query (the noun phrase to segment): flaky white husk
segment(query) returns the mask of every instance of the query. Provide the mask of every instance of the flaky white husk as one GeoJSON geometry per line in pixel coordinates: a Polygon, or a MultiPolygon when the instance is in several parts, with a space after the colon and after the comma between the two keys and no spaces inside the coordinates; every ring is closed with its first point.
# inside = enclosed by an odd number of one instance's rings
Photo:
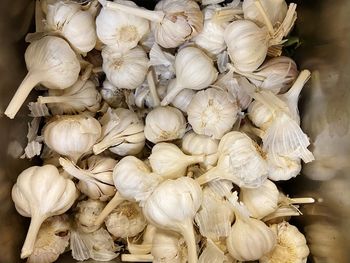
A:
{"type": "Polygon", "coordinates": [[[187,259],[187,251],[185,241],[178,233],[172,231],[168,231],[159,229],[157,229],[153,239],[151,253],[154,259],[153,260],[154,263],[161,263],[165,262],[170,263],[184,263],[188,262],[187,259]]]}
{"type": "Polygon", "coordinates": [[[292,225],[287,222],[282,222],[282,223],[271,225],[270,228],[275,234],[277,237],[277,244],[274,250],[260,258],[259,261],[261,263],[279,263],[283,262],[300,263],[306,263],[309,253],[309,249],[306,243],[306,240],[304,236],[296,227],[292,225]]]}
{"type": "Polygon", "coordinates": [[[61,155],[69,157],[75,162],[84,154],[91,150],[93,146],[101,135],[101,126],[97,120],[87,115],[73,115],[69,116],[60,116],[55,118],[57,119],[47,123],[43,130],[45,144],[50,148],[61,155]]]}
{"type": "Polygon", "coordinates": [[[225,254],[211,239],[207,239],[206,241],[206,245],[204,249],[199,258],[199,263],[218,263],[231,262],[233,263],[234,261],[229,260],[229,259],[225,254]]]}
{"type": "Polygon", "coordinates": [[[288,180],[295,177],[300,173],[301,169],[301,162],[300,158],[295,157],[291,156],[292,157],[286,157],[274,155],[273,156],[268,154],[267,155],[267,160],[269,173],[268,178],[274,181],[281,181],[288,180]]]}
{"type": "Polygon", "coordinates": [[[135,89],[142,84],[146,76],[149,61],[146,53],[141,47],[137,46],[130,50],[122,52],[116,48],[108,46],[105,46],[102,50],[103,64],[102,66],[103,70],[106,74],[107,79],[114,85],[119,88],[124,89],[135,89]]]}
{"type": "Polygon", "coordinates": [[[51,217],[44,221],[40,228],[35,244],[33,252],[27,259],[27,263],[48,263],[55,262],[60,255],[64,252],[66,248],[69,244],[70,234],[70,225],[67,215],[63,215],[59,216],[55,216],[51,217]]]}
{"type": "Polygon", "coordinates": [[[180,110],[169,106],[164,107],[158,107],[154,109],[146,116],[144,132],[146,139],[154,143],[165,141],[169,141],[182,138],[185,133],[186,127],[186,120],[180,110]]]}
{"type": "Polygon", "coordinates": [[[210,88],[205,90],[197,92],[192,99],[187,109],[188,120],[192,127],[195,132],[199,134],[206,135],[215,139],[220,139],[230,130],[237,119],[238,109],[239,111],[237,104],[228,98],[228,93],[212,88],[210,88]]]}
{"type": "MultiPolygon", "coordinates": [[[[106,8],[102,8],[99,14],[96,19],[96,30],[98,38],[106,45],[115,47],[120,51],[126,51],[136,47],[137,43],[149,32],[150,28],[149,22],[145,19],[120,11],[116,10],[111,10],[106,8]]],[[[135,3],[131,1],[125,1],[115,0],[114,2],[136,7],[135,3]]]]}
{"type": "Polygon", "coordinates": [[[192,155],[205,155],[205,159],[203,163],[201,163],[205,168],[216,165],[218,158],[218,153],[217,155],[219,141],[208,136],[196,134],[195,132],[191,131],[186,133],[184,137],[182,139],[182,143],[181,147],[184,153],[192,155]]]}
{"type": "Polygon", "coordinates": [[[279,192],[275,184],[269,180],[266,180],[260,187],[251,189],[245,188],[241,188],[240,199],[248,209],[252,217],[257,218],[255,219],[260,219],[275,211],[278,207],[279,196],[279,192]]]}
{"type": "Polygon", "coordinates": [[[85,233],[91,233],[99,229],[101,227],[99,226],[95,226],[94,223],[97,217],[101,212],[103,209],[105,205],[105,203],[98,200],[97,200],[88,199],[88,200],[79,202],[76,207],[76,212],[74,215],[76,224],[77,224],[78,229],[85,233]]]}
{"type": "Polygon", "coordinates": [[[78,3],[59,1],[53,4],[50,4],[46,7],[48,8],[46,18],[46,30],[50,31],[54,31],[62,35],[72,46],[76,50],[80,53],[86,53],[92,50],[95,46],[97,40],[94,17],[88,10],[83,11],[78,3]]]}
{"type": "Polygon", "coordinates": [[[141,209],[136,202],[125,201],[119,205],[112,212],[104,221],[107,229],[114,237],[120,238],[124,238],[133,237],[137,235],[143,231],[147,224],[147,222],[142,213],[141,209]]]}

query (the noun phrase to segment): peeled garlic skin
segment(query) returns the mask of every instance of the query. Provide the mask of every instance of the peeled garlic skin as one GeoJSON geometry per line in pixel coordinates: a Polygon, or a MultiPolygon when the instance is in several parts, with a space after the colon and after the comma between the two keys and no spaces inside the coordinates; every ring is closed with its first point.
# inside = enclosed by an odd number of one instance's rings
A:
{"type": "Polygon", "coordinates": [[[296,227],[292,225],[287,222],[281,222],[283,223],[271,225],[270,227],[277,237],[277,244],[274,250],[259,259],[259,263],[290,263],[288,262],[297,263],[306,263],[309,253],[309,249],[306,243],[306,240],[304,236],[296,227]]]}
{"type": "Polygon", "coordinates": [[[142,84],[146,76],[148,68],[148,60],[146,52],[142,48],[138,46],[130,50],[123,52],[115,48],[105,46],[102,50],[103,64],[102,66],[103,70],[106,74],[107,79],[114,85],[119,88],[124,89],[135,89],[142,84]]]}
{"type": "Polygon", "coordinates": [[[254,22],[247,20],[237,20],[228,25],[225,30],[225,41],[227,45],[230,58],[234,66],[239,70],[245,72],[252,72],[256,70],[264,61],[266,57],[268,48],[268,34],[266,29],[258,27],[254,22]]]}
{"type": "Polygon", "coordinates": [[[185,133],[186,127],[186,120],[180,110],[169,106],[164,107],[158,107],[154,109],[146,116],[144,132],[146,139],[154,143],[165,141],[169,141],[182,138],[185,133]]]}

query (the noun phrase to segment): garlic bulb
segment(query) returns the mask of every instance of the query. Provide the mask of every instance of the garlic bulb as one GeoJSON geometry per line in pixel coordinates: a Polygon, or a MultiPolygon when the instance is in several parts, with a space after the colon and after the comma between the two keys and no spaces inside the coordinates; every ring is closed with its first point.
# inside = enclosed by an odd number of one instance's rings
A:
{"type": "Polygon", "coordinates": [[[193,164],[203,162],[205,157],[202,155],[185,155],[175,144],[167,143],[158,143],[152,148],[152,152],[149,158],[150,164],[153,172],[167,179],[173,179],[178,178],[186,174],[187,167],[193,164]]]}
{"type": "Polygon", "coordinates": [[[240,132],[230,132],[223,136],[223,137],[220,141],[218,149],[218,155],[219,157],[217,166],[211,169],[207,172],[196,179],[199,184],[204,184],[211,181],[219,179],[226,179],[231,181],[240,187],[251,188],[255,188],[261,186],[267,178],[268,174],[267,166],[264,155],[259,146],[246,135],[240,132]]]}
{"type": "Polygon", "coordinates": [[[251,216],[257,219],[260,219],[266,216],[275,211],[278,207],[279,196],[279,192],[275,184],[269,180],[266,180],[260,187],[251,189],[245,188],[241,188],[240,199],[243,203],[249,210],[251,216]]]}
{"type": "Polygon", "coordinates": [[[76,178],[80,180],[77,186],[79,190],[93,200],[97,200],[106,201],[115,195],[116,190],[113,183],[112,174],[117,161],[111,158],[104,157],[98,156],[93,156],[85,160],[81,163],[82,169],[77,166],[73,163],[66,159],[62,158],[59,159],[59,163],[67,173],[76,178]]]}
{"type": "Polygon", "coordinates": [[[61,35],[72,45],[72,47],[80,53],[86,53],[90,51],[95,47],[97,36],[96,37],[95,23],[93,15],[88,11],[83,11],[78,3],[61,1],[57,1],[56,3],[50,4],[46,7],[48,8],[46,18],[46,30],[55,32],[61,35]]]}
{"type": "Polygon", "coordinates": [[[10,118],[13,119],[24,102],[31,90],[39,83],[50,89],[64,89],[70,87],[77,81],[80,70],[80,65],[76,55],[67,42],[58,37],[50,36],[46,36],[39,40],[32,42],[28,47],[25,53],[25,59],[28,71],[27,75],[19,87],[4,113],[10,118]]]}
{"type": "MultiPolygon", "coordinates": [[[[278,25],[282,23],[287,13],[288,6],[285,0],[259,0],[273,26],[278,25]]],[[[256,22],[259,26],[263,26],[265,25],[265,21],[261,13],[254,2],[254,0],[244,0],[242,6],[244,14],[244,18],[256,22]]]]}
{"type": "Polygon", "coordinates": [[[205,187],[203,190],[203,197],[201,207],[197,213],[195,217],[195,221],[199,228],[201,235],[205,237],[214,241],[219,241],[220,239],[229,235],[234,217],[233,211],[229,203],[222,197],[217,194],[209,187],[205,187]]]}
{"type": "Polygon", "coordinates": [[[276,245],[276,235],[266,224],[259,220],[249,217],[249,213],[245,207],[237,202],[237,195],[234,193],[230,199],[230,201],[234,207],[236,220],[231,229],[230,235],[227,237],[226,242],[227,248],[230,254],[236,259],[243,261],[250,261],[257,260],[266,254],[272,251],[276,245]]]}
{"type": "Polygon", "coordinates": [[[249,105],[248,110],[248,116],[254,125],[265,131],[269,128],[274,120],[271,110],[262,103],[257,101],[254,101],[249,105]]]}
{"type": "Polygon", "coordinates": [[[77,196],[77,191],[75,185],[70,179],[66,179],[61,176],[60,175],[56,167],[51,165],[47,165],[40,167],[36,165],[25,170],[18,176],[16,184],[12,187],[12,198],[15,204],[16,209],[22,216],[31,217],[31,221],[26,238],[21,253],[21,258],[27,258],[32,254],[39,229],[43,222],[51,216],[63,214],[72,206],[77,196]]]}
{"type": "Polygon", "coordinates": [[[185,133],[186,127],[186,120],[180,110],[173,107],[168,106],[166,107],[157,107],[147,114],[145,122],[145,127],[144,132],[146,139],[154,143],[165,141],[169,141],[182,138],[185,133]]]}
{"type": "Polygon", "coordinates": [[[271,225],[270,228],[274,233],[277,237],[277,244],[274,250],[273,250],[258,260],[261,263],[287,262],[298,263],[306,263],[309,253],[309,249],[306,243],[306,240],[304,236],[296,227],[292,225],[287,222],[281,222],[283,223],[271,225]]]}
{"type": "Polygon", "coordinates": [[[98,121],[92,117],[85,115],[74,115],[68,116],[58,117],[54,120],[46,125],[43,132],[45,144],[50,148],[55,151],[61,155],[66,156],[76,163],[82,155],[86,153],[91,150],[93,145],[94,145],[101,134],[101,127],[98,121]]]}
{"type": "Polygon", "coordinates": [[[119,205],[113,210],[111,214],[106,217],[105,222],[106,227],[109,232],[115,237],[120,238],[124,238],[133,237],[137,235],[143,231],[147,224],[146,220],[143,215],[141,209],[136,202],[125,201],[119,205]]]}
{"type": "Polygon", "coordinates": [[[237,104],[229,100],[226,92],[218,90],[214,88],[210,88],[205,90],[197,92],[192,99],[187,109],[188,119],[189,122],[196,133],[209,136],[215,139],[220,139],[229,131],[230,131],[237,118],[238,110],[237,104]]]}
{"type": "Polygon", "coordinates": [[[187,112],[188,107],[192,99],[196,93],[194,90],[190,89],[183,89],[176,95],[171,104],[178,109],[179,109],[183,112],[187,112]]]}
{"type": "Polygon", "coordinates": [[[60,216],[54,216],[49,218],[43,222],[38,233],[37,238],[35,242],[33,253],[27,258],[27,263],[48,263],[55,262],[58,258],[65,250],[69,244],[70,234],[70,225],[67,214],[60,216]]]}
{"type": "Polygon", "coordinates": [[[97,200],[88,199],[88,200],[79,202],[76,207],[76,211],[74,216],[78,229],[85,233],[90,233],[94,232],[100,228],[100,226],[93,225],[97,217],[103,209],[105,205],[105,203],[97,200]]]}
{"type": "Polygon", "coordinates": [[[187,132],[183,138],[182,139],[182,145],[181,147],[184,153],[191,155],[204,155],[205,159],[203,163],[201,163],[205,168],[216,165],[218,159],[218,155],[217,155],[219,140],[214,139],[210,137],[203,135],[196,134],[195,132],[191,131],[192,132],[187,132]]]}
{"type": "Polygon", "coordinates": [[[188,262],[187,259],[187,251],[185,241],[180,235],[175,232],[171,231],[167,231],[159,229],[158,228],[153,238],[151,254],[152,254],[154,263],[160,263],[164,262],[173,263],[184,263],[188,262]]]}
{"type": "Polygon", "coordinates": [[[200,90],[206,88],[216,80],[218,73],[216,69],[213,64],[213,62],[204,52],[197,48],[193,47],[187,47],[180,50],[177,54],[175,60],[175,65],[176,79],[169,84],[167,96],[162,100],[161,104],[162,106],[167,105],[172,102],[175,97],[179,92],[185,88],[195,90],[200,90]]]}
{"type": "Polygon", "coordinates": [[[149,61],[146,53],[141,47],[137,46],[132,49],[123,52],[113,47],[105,46],[102,50],[103,64],[102,66],[103,70],[106,74],[107,79],[115,86],[122,89],[135,89],[142,84],[146,76],[148,68],[148,63],[149,61]]]}
{"type": "Polygon", "coordinates": [[[95,225],[100,225],[104,220],[112,211],[116,207],[121,203],[126,200],[134,202],[139,202],[143,203],[149,196],[157,186],[162,180],[160,176],[151,173],[151,169],[142,161],[132,156],[126,156],[118,162],[114,169],[113,174],[113,178],[114,184],[118,191],[115,195],[109,202],[97,219],[96,218],[95,225]]]}
{"type": "Polygon", "coordinates": [[[151,21],[151,27],[155,37],[156,42],[164,48],[174,48],[179,46],[186,41],[197,35],[202,30],[203,24],[203,15],[197,3],[191,0],[179,0],[175,1],[171,0],[162,0],[157,3],[154,11],[146,10],[140,8],[136,8],[129,5],[121,4],[114,2],[100,1],[106,9],[117,10],[123,11],[126,13],[141,17],[151,21]]]}
{"type": "Polygon", "coordinates": [[[267,154],[267,158],[268,168],[269,173],[268,178],[274,181],[288,180],[295,177],[300,173],[301,169],[301,162],[300,158],[287,157],[279,156],[276,155],[272,156],[269,154],[267,154]]]}
{"type": "MultiPolygon", "coordinates": [[[[106,45],[115,47],[117,50],[125,52],[137,46],[138,43],[144,35],[145,36],[149,31],[150,27],[148,21],[142,18],[117,10],[113,10],[103,7],[100,12],[96,19],[96,30],[98,38],[106,45]]],[[[134,2],[125,0],[121,1],[119,0],[115,0],[114,2],[133,7],[137,6],[134,2]]]]}
{"type": "Polygon", "coordinates": [[[86,110],[92,112],[96,112],[100,109],[101,96],[97,90],[95,85],[91,80],[84,81],[80,79],[72,86],[66,89],[62,90],[49,90],[49,96],[43,97],[39,95],[38,102],[42,104],[47,104],[51,111],[53,115],[73,114],[85,111],[86,110]]]}
{"type": "Polygon", "coordinates": [[[143,212],[146,218],[149,222],[157,227],[178,232],[184,237],[188,251],[188,263],[194,263],[198,261],[196,249],[196,245],[193,226],[192,223],[194,217],[201,204],[202,198],[202,194],[201,189],[197,183],[192,179],[185,177],[183,177],[178,179],[165,181],[158,186],[144,203],[143,212]]]}
{"type": "Polygon", "coordinates": [[[129,155],[133,155],[139,153],[143,148],[145,144],[144,125],[143,123],[134,112],[130,111],[131,110],[121,108],[115,109],[108,108],[107,112],[103,116],[100,120],[102,127],[102,132],[101,137],[98,143],[93,146],[93,150],[94,154],[98,154],[108,148],[112,152],[117,154],[121,156],[129,155]]]}
{"type": "Polygon", "coordinates": [[[107,80],[106,79],[103,83],[103,86],[100,92],[102,96],[103,100],[107,102],[109,106],[113,107],[114,108],[121,108],[126,105],[124,101],[125,99],[125,95],[122,89],[120,89],[116,87],[111,83],[107,80]]]}
{"type": "Polygon", "coordinates": [[[199,263],[221,263],[228,262],[228,258],[227,257],[224,253],[212,240],[208,239],[207,239],[205,248],[201,254],[199,258],[199,263]]]}
{"type": "Polygon", "coordinates": [[[280,56],[281,57],[276,57],[269,60],[260,66],[254,74],[259,76],[264,77],[264,80],[260,80],[256,78],[252,77],[248,77],[251,82],[255,84],[259,88],[269,90],[275,94],[282,93],[286,92],[292,85],[296,79],[299,73],[297,69],[297,65],[292,59],[288,57],[280,56]]]}

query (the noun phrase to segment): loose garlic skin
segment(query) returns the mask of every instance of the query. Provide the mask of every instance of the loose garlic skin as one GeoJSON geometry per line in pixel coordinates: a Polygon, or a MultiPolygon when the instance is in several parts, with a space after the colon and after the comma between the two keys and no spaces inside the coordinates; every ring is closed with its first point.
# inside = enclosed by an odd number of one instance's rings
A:
{"type": "Polygon", "coordinates": [[[271,225],[270,228],[274,233],[277,237],[277,244],[274,250],[260,258],[258,263],[306,263],[310,251],[306,243],[306,240],[304,236],[296,227],[292,225],[287,222],[281,222],[283,223],[271,225]]]}
{"type": "Polygon", "coordinates": [[[39,83],[50,89],[65,89],[70,87],[77,81],[80,70],[80,64],[76,55],[67,42],[58,37],[51,36],[47,36],[31,43],[28,47],[25,53],[25,59],[28,72],[25,78],[22,82],[5,111],[5,115],[12,119],[13,119],[29,94],[32,89],[39,83]]]}
{"type": "Polygon", "coordinates": [[[101,212],[103,209],[105,205],[105,203],[97,200],[87,199],[89,200],[79,202],[76,207],[76,212],[74,216],[75,217],[75,221],[79,229],[80,230],[85,233],[90,233],[94,232],[100,228],[100,226],[93,225],[97,217],[101,212]]]}
{"type": "Polygon", "coordinates": [[[204,135],[211,137],[215,139],[220,139],[230,130],[237,119],[238,109],[239,111],[237,104],[228,99],[228,93],[212,88],[210,88],[205,90],[197,92],[192,99],[187,109],[188,120],[192,127],[195,132],[199,134],[204,135]]]}
{"type": "Polygon", "coordinates": [[[111,233],[114,237],[119,238],[124,238],[133,237],[137,235],[143,231],[147,224],[147,222],[142,213],[141,209],[136,202],[125,201],[119,205],[113,210],[111,214],[107,216],[104,222],[109,233],[111,233]]]}
{"type": "Polygon", "coordinates": [[[185,133],[186,129],[186,120],[180,110],[169,106],[164,107],[158,107],[154,109],[146,116],[144,132],[146,139],[154,143],[169,141],[182,138],[185,133]]]}
{"type": "MultiPolygon", "coordinates": [[[[145,19],[121,11],[115,10],[111,10],[107,8],[102,8],[99,14],[96,19],[96,30],[98,38],[107,46],[115,47],[119,51],[125,52],[137,46],[138,42],[149,32],[150,28],[149,22],[145,19]]],[[[114,2],[129,6],[136,7],[135,3],[131,1],[125,1],[115,0],[114,2]]]]}
{"type": "Polygon", "coordinates": [[[93,15],[88,11],[83,11],[78,3],[59,1],[53,4],[50,4],[46,7],[48,8],[46,18],[46,30],[56,32],[62,35],[72,46],[76,50],[80,53],[85,54],[90,51],[95,47],[97,39],[95,27],[95,23],[93,15]]]}
{"type": "Polygon", "coordinates": [[[142,84],[145,78],[147,73],[149,60],[148,60],[146,52],[142,48],[138,46],[130,50],[123,52],[113,47],[105,46],[102,50],[103,64],[102,66],[103,70],[106,74],[107,79],[115,86],[121,89],[135,89],[142,84]]]}
{"type": "Polygon", "coordinates": [[[71,116],[56,117],[57,119],[47,124],[44,128],[44,139],[45,143],[48,147],[61,155],[69,157],[72,161],[76,163],[82,155],[86,153],[91,150],[93,146],[101,135],[101,127],[98,121],[92,117],[85,115],[73,115],[71,116]]]}

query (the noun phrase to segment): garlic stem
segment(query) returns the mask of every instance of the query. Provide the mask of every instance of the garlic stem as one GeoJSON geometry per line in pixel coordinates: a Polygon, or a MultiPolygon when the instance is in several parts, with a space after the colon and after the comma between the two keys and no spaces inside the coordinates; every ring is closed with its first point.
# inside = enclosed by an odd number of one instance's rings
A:
{"type": "Polygon", "coordinates": [[[259,81],[263,81],[267,78],[266,77],[255,74],[256,73],[243,72],[239,70],[231,64],[229,63],[228,62],[227,66],[232,74],[234,73],[238,73],[238,74],[243,76],[249,78],[255,79],[259,81]]]}
{"type": "Polygon", "coordinates": [[[38,99],[38,103],[42,104],[57,103],[67,103],[65,102],[69,101],[69,97],[63,96],[50,96],[42,97],[44,96],[39,96],[38,99]]]}
{"type": "Polygon", "coordinates": [[[283,96],[289,103],[293,105],[297,105],[297,104],[301,90],[302,90],[305,84],[309,79],[311,75],[310,71],[308,70],[305,70],[301,71],[298,77],[292,86],[289,90],[289,91],[284,94],[283,95],[283,96]]]}
{"type": "Polygon", "coordinates": [[[149,86],[150,94],[152,98],[154,105],[154,107],[156,107],[160,106],[160,101],[156,88],[154,72],[153,68],[151,68],[148,73],[147,76],[147,81],[149,86]]]}
{"type": "Polygon", "coordinates": [[[205,155],[187,155],[186,160],[187,160],[187,164],[190,165],[197,163],[203,163],[205,161],[206,157],[205,155]]]}
{"type": "Polygon", "coordinates": [[[262,219],[265,222],[269,221],[273,219],[281,217],[298,216],[300,215],[300,212],[295,210],[295,208],[287,207],[289,208],[281,207],[283,208],[279,208],[274,212],[268,215],[262,219]]]}
{"type": "Polygon", "coordinates": [[[273,57],[277,57],[281,56],[282,52],[282,45],[276,45],[274,46],[270,46],[268,49],[268,53],[267,51],[268,56],[273,57]]]}
{"type": "Polygon", "coordinates": [[[213,181],[219,179],[220,177],[217,172],[218,168],[216,167],[214,167],[202,175],[195,179],[199,185],[202,185],[211,181],[213,181]]]}
{"type": "Polygon", "coordinates": [[[37,213],[38,214],[33,214],[31,220],[30,224],[25,241],[21,251],[21,258],[23,259],[28,257],[32,254],[38,232],[42,224],[45,219],[43,216],[37,213]]]}
{"type": "Polygon", "coordinates": [[[128,249],[131,254],[136,255],[146,254],[150,253],[152,248],[152,244],[134,244],[131,246],[128,245],[128,249]]]}
{"type": "Polygon", "coordinates": [[[313,198],[288,198],[289,203],[292,204],[310,204],[315,202],[315,199],[313,198]]]}
{"type": "Polygon", "coordinates": [[[181,227],[181,233],[184,238],[185,242],[187,246],[188,254],[188,263],[197,263],[198,261],[197,251],[196,247],[196,243],[194,234],[194,230],[193,225],[191,220],[189,218],[181,227]]]}
{"type": "Polygon", "coordinates": [[[141,255],[129,254],[122,254],[121,257],[121,261],[124,262],[153,262],[153,256],[150,254],[141,255]]]}
{"type": "Polygon", "coordinates": [[[125,201],[125,198],[124,198],[117,192],[114,196],[109,202],[98,217],[96,219],[94,223],[95,226],[101,225],[104,220],[113,210],[115,208],[124,201],[125,201]]]}
{"type": "Polygon", "coordinates": [[[85,182],[90,181],[95,181],[95,180],[90,173],[78,167],[72,162],[64,158],[60,157],[59,160],[60,165],[61,165],[66,172],[77,179],[85,182]]]}
{"type": "Polygon", "coordinates": [[[171,87],[170,91],[167,94],[161,102],[161,106],[165,106],[171,103],[178,93],[184,88],[178,85],[177,84],[175,80],[175,85],[171,87]]]}
{"type": "Polygon", "coordinates": [[[264,20],[265,24],[266,25],[269,32],[271,36],[273,36],[275,32],[272,24],[265,10],[260,1],[261,0],[255,0],[254,3],[261,14],[264,20]]]}
{"type": "Polygon", "coordinates": [[[30,72],[28,72],[28,73],[20,85],[15,94],[11,100],[6,110],[5,111],[5,115],[12,119],[13,119],[28,96],[31,91],[40,81],[39,76],[35,75],[30,72]]]}
{"type": "Polygon", "coordinates": [[[92,70],[93,73],[102,73],[103,71],[102,67],[94,67],[92,70]]]}
{"type": "Polygon", "coordinates": [[[152,11],[144,9],[142,9],[138,7],[133,7],[108,1],[106,1],[104,7],[108,9],[120,11],[140,17],[144,18],[153,22],[158,22],[158,23],[162,22],[166,14],[162,11],[152,11]]]}
{"type": "Polygon", "coordinates": [[[96,155],[102,152],[108,148],[112,146],[116,146],[124,142],[125,140],[124,138],[120,138],[109,136],[107,135],[102,141],[98,143],[93,146],[93,151],[95,155],[96,155]]]}

